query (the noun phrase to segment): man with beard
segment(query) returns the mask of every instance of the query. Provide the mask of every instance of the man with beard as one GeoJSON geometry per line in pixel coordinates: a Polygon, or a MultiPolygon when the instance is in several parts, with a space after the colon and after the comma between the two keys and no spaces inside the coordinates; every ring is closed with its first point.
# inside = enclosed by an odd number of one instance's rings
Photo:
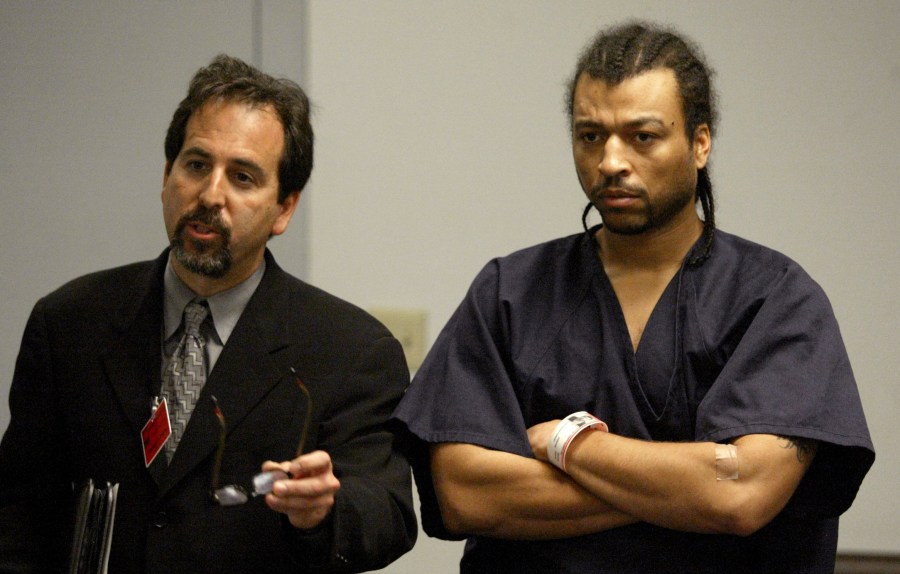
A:
{"type": "Polygon", "coordinates": [[[833,572],[839,515],[849,507],[874,457],[854,378],[830,305],[821,290],[797,264],[779,253],[717,230],[707,165],[717,122],[709,70],[696,48],[676,33],[639,22],[601,32],[583,54],[569,84],[570,122],[575,168],[589,203],[581,219],[586,232],[532,247],[492,261],[480,273],[422,365],[395,415],[417,443],[413,460],[426,532],[435,537],[468,538],[461,572],[833,572]],[[587,228],[589,210],[598,210],[603,223],[587,228]]]}
{"type": "Polygon", "coordinates": [[[268,239],[285,232],[312,169],[313,137],[306,94],[293,82],[274,78],[234,58],[221,55],[195,75],[166,135],[162,206],[170,247],[156,260],[91,274],[69,283],[37,302],[26,328],[10,393],[11,422],[0,446],[0,571],[61,571],[70,558],[73,502],[83,482],[118,484],[109,572],[349,572],[381,568],[412,547],[417,532],[408,466],[387,423],[409,380],[400,344],[382,325],[359,309],[284,273],[266,248],[268,239]]]}

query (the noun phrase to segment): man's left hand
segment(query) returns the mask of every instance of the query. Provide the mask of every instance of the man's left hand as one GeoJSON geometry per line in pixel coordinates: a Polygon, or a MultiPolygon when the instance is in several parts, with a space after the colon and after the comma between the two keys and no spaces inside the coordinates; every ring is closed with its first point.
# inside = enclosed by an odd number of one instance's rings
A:
{"type": "Polygon", "coordinates": [[[318,525],[328,516],[334,503],[335,494],[340,488],[340,483],[333,473],[333,467],[329,454],[323,451],[316,451],[302,455],[292,460],[279,463],[268,461],[263,464],[262,471],[282,470],[291,477],[274,483],[272,492],[266,496],[266,503],[273,510],[286,514],[293,527],[304,529],[311,529],[318,525]]]}

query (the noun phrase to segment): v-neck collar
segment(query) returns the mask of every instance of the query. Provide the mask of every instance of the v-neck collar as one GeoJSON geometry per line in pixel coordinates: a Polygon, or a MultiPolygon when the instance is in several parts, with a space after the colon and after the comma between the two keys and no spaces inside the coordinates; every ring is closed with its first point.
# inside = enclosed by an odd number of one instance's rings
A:
{"type": "Polygon", "coordinates": [[[689,250],[678,270],[669,282],[656,302],[647,321],[638,350],[634,349],[623,310],[611,282],[597,253],[597,243],[595,237],[598,226],[587,231],[586,250],[589,254],[597,280],[593,282],[596,297],[613,326],[621,358],[625,363],[631,390],[647,421],[661,421],[669,410],[679,378],[682,352],[680,333],[683,320],[683,284],[685,271],[692,252],[697,248],[697,243],[689,250]]]}

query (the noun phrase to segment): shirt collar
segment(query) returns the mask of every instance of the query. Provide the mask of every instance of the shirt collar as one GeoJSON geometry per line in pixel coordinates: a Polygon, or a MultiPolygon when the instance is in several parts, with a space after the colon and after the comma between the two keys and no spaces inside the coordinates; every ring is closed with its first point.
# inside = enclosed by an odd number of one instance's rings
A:
{"type": "MultiPolygon", "coordinates": [[[[234,329],[244,309],[260,283],[266,268],[266,263],[264,259],[254,273],[242,282],[227,290],[215,294],[205,299],[210,309],[210,317],[216,334],[224,346],[234,329]]],[[[198,297],[177,275],[172,267],[171,254],[164,273],[164,341],[172,337],[181,325],[184,308],[192,300],[198,297]]]]}

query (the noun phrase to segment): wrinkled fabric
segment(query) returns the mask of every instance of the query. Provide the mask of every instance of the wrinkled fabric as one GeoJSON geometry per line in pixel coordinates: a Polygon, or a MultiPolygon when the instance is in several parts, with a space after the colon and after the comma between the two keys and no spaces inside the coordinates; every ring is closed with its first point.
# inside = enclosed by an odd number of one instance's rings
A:
{"type": "Polygon", "coordinates": [[[413,463],[422,501],[423,524],[430,535],[446,537],[432,489],[425,444],[462,441],[531,458],[526,428],[585,409],[599,417],[617,434],[646,440],[723,442],[746,434],[775,434],[821,441],[819,453],[785,510],[766,528],[749,537],[689,534],[642,523],[566,540],[517,542],[473,537],[467,542],[462,571],[617,572],[833,571],[839,515],[850,506],[875,456],[850,364],[830,303],[819,285],[796,263],[780,253],[717,230],[711,258],[699,265],[685,265],[662,294],[634,353],[621,308],[596,254],[593,230],[532,247],[494,260],[484,267],[434,345],[395,414],[419,444],[413,463]]]}

